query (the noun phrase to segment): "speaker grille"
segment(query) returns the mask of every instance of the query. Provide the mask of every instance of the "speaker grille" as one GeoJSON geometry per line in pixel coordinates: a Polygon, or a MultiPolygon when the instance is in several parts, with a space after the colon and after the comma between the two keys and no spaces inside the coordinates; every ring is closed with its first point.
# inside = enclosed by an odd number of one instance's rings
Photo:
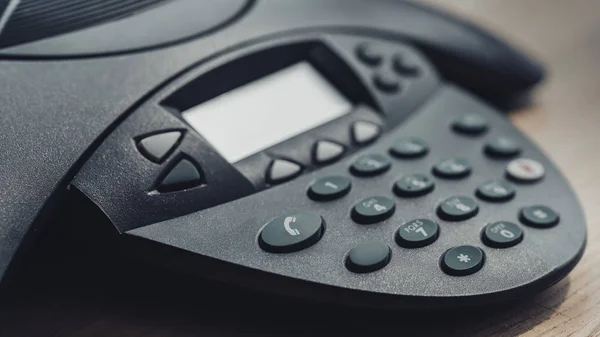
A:
{"type": "MultiPolygon", "coordinates": [[[[21,0],[9,19],[0,35],[0,48],[9,47],[71,32],[134,14],[149,7],[171,0],[21,0]]],[[[0,0],[0,11],[7,7],[9,0],[0,0]]]]}

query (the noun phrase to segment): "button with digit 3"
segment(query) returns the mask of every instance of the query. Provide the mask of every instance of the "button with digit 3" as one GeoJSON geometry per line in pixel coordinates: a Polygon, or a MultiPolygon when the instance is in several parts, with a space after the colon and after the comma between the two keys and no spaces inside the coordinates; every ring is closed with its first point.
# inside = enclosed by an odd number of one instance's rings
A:
{"type": "Polygon", "coordinates": [[[397,244],[402,247],[409,248],[417,248],[426,246],[434,242],[438,238],[439,232],[439,227],[436,222],[426,219],[416,219],[405,223],[399,227],[395,237],[397,244]]]}
{"type": "Polygon", "coordinates": [[[330,176],[319,179],[310,186],[307,193],[310,199],[321,201],[338,199],[345,195],[350,191],[351,187],[351,180],[344,176],[330,176]]]}
{"type": "Polygon", "coordinates": [[[386,156],[379,154],[367,154],[359,157],[355,160],[350,169],[351,173],[357,176],[374,176],[383,173],[389,169],[391,165],[390,159],[386,156]]]}
{"type": "Polygon", "coordinates": [[[395,212],[395,204],[393,200],[389,198],[381,196],[374,196],[363,199],[354,206],[352,212],[352,219],[360,224],[370,224],[382,221],[390,217],[395,212]]]}
{"type": "Polygon", "coordinates": [[[422,196],[431,192],[434,188],[435,184],[433,178],[428,175],[416,173],[417,174],[410,174],[402,177],[395,182],[393,190],[395,194],[401,197],[413,197],[422,196]]]}
{"type": "Polygon", "coordinates": [[[482,235],[482,240],[487,246],[495,248],[506,248],[514,246],[522,241],[523,237],[523,231],[519,226],[514,223],[503,221],[488,224],[484,229],[482,235]]]}
{"type": "Polygon", "coordinates": [[[439,206],[437,212],[439,217],[444,220],[451,221],[459,221],[466,220],[475,216],[478,212],[478,206],[476,202],[471,198],[464,196],[453,196],[443,201],[439,206]]]}
{"type": "Polygon", "coordinates": [[[458,158],[450,158],[441,161],[433,167],[433,172],[436,176],[449,179],[456,179],[463,178],[467,176],[471,173],[471,167],[469,163],[466,159],[458,158]]]}
{"type": "Polygon", "coordinates": [[[278,253],[288,253],[298,251],[306,248],[314,244],[320,240],[324,231],[323,219],[317,214],[305,211],[284,215],[276,218],[270,221],[261,231],[259,237],[259,244],[262,249],[269,252],[278,253]]]}

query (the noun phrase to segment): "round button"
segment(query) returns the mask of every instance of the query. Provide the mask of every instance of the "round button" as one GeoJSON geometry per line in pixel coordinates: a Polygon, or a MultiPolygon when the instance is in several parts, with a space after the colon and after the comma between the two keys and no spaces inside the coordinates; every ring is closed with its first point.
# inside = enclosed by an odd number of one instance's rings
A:
{"type": "Polygon", "coordinates": [[[328,177],[320,178],[310,186],[307,193],[310,198],[318,201],[333,200],[341,197],[345,195],[350,191],[351,187],[351,180],[344,176],[330,176],[328,177]]]}
{"type": "Polygon", "coordinates": [[[499,158],[506,158],[513,157],[517,155],[521,152],[521,147],[515,142],[509,138],[505,137],[497,137],[487,142],[484,148],[485,153],[490,157],[499,158]]]}
{"type": "Polygon", "coordinates": [[[484,133],[488,128],[487,121],[479,115],[473,114],[465,114],[456,119],[452,124],[452,128],[457,132],[463,134],[474,135],[478,135],[484,133]]]}
{"type": "Polygon", "coordinates": [[[480,270],[483,266],[485,257],[483,252],[480,248],[468,245],[455,247],[450,249],[443,254],[441,261],[442,270],[446,273],[453,276],[464,276],[472,274],[480,270]]]}
{"type": "Polygon", "coordinates": [[[421,157],[427,154],[428,150],[428,145],[422,140],[414,138],[398,140],[389,150],[392,155],[399,158],[416,158],[421,157]]]}
{"type": "Polygon", "coordinates": [[[261,231],[259,237],[259,244],[262,249],[269,252],[278,253],[286,253],[298,251],[306,248],[318,242],[322,236],[324,231],[323,219],[317,214],[305,211],[284,215],[276,218],[270,221],[261,231]]]}
{"type": "Polygon", "coordinates": [[[379,154],[367,154],[359,157],[355,160],[350,169],[353,174],[359,176],[373,176],[384,173],[386,171],[391,167],[391,163],[390,159],[386,156],[379,154]]]}
{"type": "Polygon", "coordinates": [[[358,223],[363,224],[370,224],[382,221],[390,217],[395,212],[395,205],[393,200],[389,198],[381,196],[374,196],[363,199],[354,206],[352,212],[352,219],[358,223]]]}
{"type": "Polygon", "coordinates": [[[507,166],[506,171],[508,177],[518,182],[534,182],[542,178],[545,173],[545,169],[543,165],[536,161],[531,159],[524,158],[520,158],[511,161],[507,166]]]}
{"type": "Polygon", "coordinates": [[[412,64],[406,60],[406,58],[399,54],[395,54],[393,58],[393,68],[395,72],[399,75],[404,76],[411,76],[411,77],[419,75],[419,69],[416,65],[412,64]]]}
{"type": "Polygon", "coordinates": [[[524,224],[532,227],[543,228],[549,228],[555,226],[559,221],[559,215],[555,211],[550,208],[546,206],[540,205],[536,205],[523,208],[520,213],[519,220],[524,224]]]}
{"type": "Polygon", "coordinates": [[[417,248],[426,246],[434,242],[438,238],[439,232],[439,227],[436,222],[426,219],[416,219],[411,221],[407,222],[400,226],[396,234],[395,238],[398,245],[407,248],[417,248]]]}
{"type": "Polygon", "coordinates": [[[454,196],[445,200],[439,205],[437,213],[440,218],[444,220],[451,221],[459,221],[466,220],[475,216],[478,212],[478,206],[476,202],[471,198],[464,196],[454,196]]]}
{"type": "Polygon", "coordinates": [[[471,173],[471,167],[469,163],[466,159],[458,158],[450,158],[442,161],[437,164],[433,167],[433,173],[439,177],[450,179],[456,179],[463,178],[467,176],[471,173]]]}
{"type": "Polygon", "coordinates": [[[492,202],[502,202],[507,201],[511,199],[515,196],[515,190],[512,185],[507,182],[500,180],[490,180],[478,186],[476,190],[476,194],[480,199],[492,202]]]}
{"type": "Polygon", "coordinates": [[[398,79],[388,72],[377,72],[373,77],[373,83],[377,89],[385,93],[390,94],[398,92],[400,88],[400,83],[398,79]]]}
{"type": "Polygon", "coordinates": [[[377,66],[381,64],[383,59],[383,55],[370,44],[364,43],[357,46],[356,51],[356,55],[359,60],[365,64],[371,66],[377,66]]]}
{"type": "Polygon", "coordinates": [[[433,179],[429,175],[416,173],[404,176],[394,183],[394,189],[395,194],[401,197],[415,197],[424,195],[430,193],[434,188],[435,184],[433,179]]]}
{"type": "Polygon", "coordinates": [[[522,241],[523,237],[523,231],[519,226],[513,223],[501,221],[489,224],[485,227],[482,236],[482,241],[488,246],[495,248],[506,248],[514,246],[522,241]]]}
{"type": "Polygon", "coordinates": [[[351,271],[357,273],[366,273],[378,270],[386,266],[389,262],[391,258],[391,250],[388,245],[378,242],[367,242],[358,245],[350,250],[346,258],[346,267],[351,271]]]}

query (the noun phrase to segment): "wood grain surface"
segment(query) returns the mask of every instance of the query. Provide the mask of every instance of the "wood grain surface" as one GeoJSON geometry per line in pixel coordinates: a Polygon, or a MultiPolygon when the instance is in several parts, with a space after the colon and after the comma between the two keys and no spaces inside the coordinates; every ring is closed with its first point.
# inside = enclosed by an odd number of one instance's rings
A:
{"type": "MultiPolygon", "coordinates": [[[[36,253],[45,263],[30,263],[30,270],[8,287],[0,305],[0,336],[59,336],[80,337],[103,336],[147,337],[170,336],[235,336],[248,333],[273,336],[491,336],[600,336],[600,197],[600,71],[600,0],[423,0],[451,11],[487,27],[544,62],[550,71],[549,78],[536,94],[534,106],[511,114],[512,121],[547,153],[563,171],[577,192],[586,211],[589,232],[587,249],[583,258],[568,278],[531,299],[494,308],[437,312],[391,312],[334,307],[270,297],[182,276],[163,273],[151,267],[116,259],[101,259],[79,253],[75,248],[66,250],[69,258],[64,260],[44,251],[36,253]]],[[[47,241],[47,245],[53,246],[56,241],[47,241]]]]}

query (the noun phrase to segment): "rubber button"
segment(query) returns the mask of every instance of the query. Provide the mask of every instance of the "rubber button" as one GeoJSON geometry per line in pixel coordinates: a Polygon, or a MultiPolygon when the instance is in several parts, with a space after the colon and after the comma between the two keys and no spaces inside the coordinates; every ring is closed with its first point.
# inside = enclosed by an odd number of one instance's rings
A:
{"type": "Polygon", "coordinates": [[[378,270],[386,266],[391,259],[391,250],[388,245],[378,242],[367,242],[358,245],[350,250],[346,258],[346,267],[351,271],[357,273],[366,273],[378,270]]]}
{"type": "Polygon", "coordinates": [[[328,177],[320,178],[310,186],[308,190],[308,194],[309,198],[313,200],[320,201],[332,200],[340,198],[347,194],[351,188],[351,180],[344,176],[330,176],[328,177]]]}
{"type": "Polygon", "coordinates": [[[437,176],[442,178],[453,179],[458,179],[466,177],[471,173],[471,167],[469,163],[466,159],[458,158],[450,158],[441,161],[433,167],[433,173],[437,176]]]}
{"type": "Polygon", "coordinates": [[[381,64],[383,59],[383,54],[372,46],[372,44],[364,43],[357,46],[355,52],[356,56],[361,62],[369,66],[377,66],[381,64]]]}
{"type": "Polygon", "coordinates": [[[322,218],[317,214],[310,212],[297,212],[278,217],[270,221],[261,231],[259,237],[259,244],[262,249],[269,252],[278,253],[288,253],[298,251],[306,248],[314,244],[320,240],[324,231],[324,226],[322,218]]]}
{"type": "Polygon", "coordinates": [[[400,80],[388,72],[377,72],[373,77],[373,83],[376,88],[380,91],[387,94],[392,94],[397,93],[400,89],[400,80]]]}
{"type": "Polygon", "coordinates": [[[405,175],[395,182],[393,190],[395,194],[401,197],[415,197],[422,196],[429,193],[433,191],[435,184],[433,178],[428,175],[424,174],[418,173],[414,174],[405,175]]]}
{"type": "Polygon", "coordinates": [[[358,176],[373,176],[381,174],[387,171],[391,167],[391,163],[390,159],[386,156],[379,154],[367,154],[361,156],[356,159],[350,168],[351,173],[358,176]]]}
{"type": "Polygon", "coordinates": [[[170,170],[158,185],[157,190],[160,192],[169,192],[191,188],[200,185],[204,178],[200,170],[190,160],[183,158],[174,166],[170,170]]]}
{"type": "Polygon", "coordinates": [[[157,163],[162,162],[165,157],[175,148],[182,135],[182,131],[168,131],[170,132],[165,132],[148,136],[138,141],[138,150],[148,159],[157,163]]]}
{"type": "Polygon", "coordinates": [[[395,237],[397,244],[402,247],[409,248],[417,248],[426,246],[436,241],[439,235],[439,227],[436,222],[426,219],[416,219],[405,223],[399,227],[395,237]]]}
{"type": "Polygon", "coordinates": [[[508,178],[516,182],[529,183],[535,182],[539,180],[543,177],[545,173],[545,169],[543,165],[536,161],[531,159],[524,158],[520,158],[511,161],[507,166],[506,171],[508,178]]]}
{"type": "Polygon", "coordinates": [[[364,199],[357,203],[353,208],[351,216],[354,221],[360,224],[371,224],[382,221],[392,216],[395,210],[395,204],[393,200],[389,198],[381,196],[372,196],[364,199]]]}
{"type": "Polygon", "coordinates": [[[522,150],[520,146],[515,142],[509,138],[505,137],[497,137],[487,142],[484,148],[485,153],[490,157],[495,158],[508,158],[513,157],[519,154],[522,150]]]}
{"type": "Polygon", "coordinates": [[[521,209],[519,217],[520,221],[524,224],[532,227],[541,228],[549,228],[554,226],[558,224],[560,218],[557,212],[549,207],[541,205],[535,205],[521,209]]]}
{"type": "Polygon", "coordinates": [[[514,246],[522,241],[523,237],[523,230],[517,225],[510,222],[501,221],[488,224],[484,229],[482,235],[482,240],[487,246],[495,248],[506,248],[514,246]]]}
{"type": "Polygon", "coordinates": [[[502,180],[490,180],[478,186],[476,190],[476,196],[481,199],[486,201],[493,202],[504,202],[510,200],[515,196],[516,192],[513,186],[507,182],[502,180]]]}
{"type": "Polygon", "coordinates": [[[276,159],[272,161],[272,162],[267,172],[267,181],[272,184],[276,184],[284,182],[290,180],[294,178],[300,174],[302,170],[301,166],[293,162],[281,159],[276,159]]]}
{"type": "Polygon", "coordinates": [[[478,212],[478,206],[476,202],[471,198],[464,196],[453,196],[443,201],[438,207],[437,213],[440,218],[447,221],[459,221],[466,220],[475,216],[478,212]]]}
{"type": "Polygon", "coordinates": [[[394,70],[398,75],[403,76],[408,76],[413,77],[419,75],[420,71],[416,65],[412,64],[406,60],[406,57],[404,57],[400,54],[396,54],[393,56],[392,65],[394,70]]]}
{"type": "Polygon", "coordinates": [[[344,147],[341,145],[333,142],[327,141],[318,141],[315,145],[313,152],[313,157],[315,162],[319,164],[328,164],[336,161],[341,158],[344,152],[344,147]]]}
{"type": "Polygon", "coordinates": [[[446,273],[453,276],[464,276],[472,274],[480,270],[483,266],[485,257],[484,253],[480,248],[468,245],[455,247],[450,249],[443,254],[441,261],[441,268],[446,273]]]}
{"type": "Polygon", "coordinates": [[[380,126],[374,123],[363,121],[358,121],[353,124],[351,129],[352,137],[354,141],[357,145],[365,145],[369,144],[377,139],[381,133],[381,130],[380,126]]]}
{"type": "Polygon", "coordinates": [[[475,135],[479,135],[484,133],[488,129],[488,125],[486,120],[482,117],[476,114],[464,114],[455,120],[452,125],[453,130],[460,134],[475,135]]]}
{"type": "Polygon", "coordinates": [[[422,157],[426,155],[429,149],[427,143],[422,140],[415,138],[408,139],[403,139],[398,141],[390,148],[389,152],[394,156],[400,158],[417,158],[422,157]]]}

